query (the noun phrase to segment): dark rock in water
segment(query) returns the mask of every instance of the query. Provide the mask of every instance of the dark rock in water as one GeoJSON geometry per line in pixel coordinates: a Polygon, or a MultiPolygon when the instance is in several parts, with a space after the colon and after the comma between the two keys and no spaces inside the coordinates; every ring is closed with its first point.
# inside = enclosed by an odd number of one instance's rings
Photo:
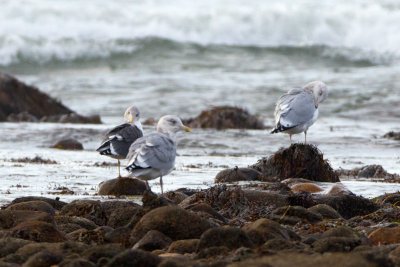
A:
{"type": "Polygon", "coordinates": [[[396,132],[392,131],[387,133],[382,137],[391,139],[395,140],[399,140],[400,142],[400,132],[396,132]]]}
{"type": "Polygon", "coordinates": [[[208,230],[201,235],[200,240],[198,246],[198,252],[206,248],[223,246],[229,249],[233,249],[241,247],[248,247],[250,248],[254,246],[252,242],[245,232],[239,228],[232,227],[228,226],[223,226],[225,227],[212,228],[208,230]]]}
{"type": "Polygon", "coordinates": [[[299,206],[289,206],[285,207],[282,207],[278,208],[272,212],[272,216],[271,217],[279,221],[285,222],[286,218],[287,217],[292,218],[292,221],[304,221],[312,223],[315,223],[322,220],[322,216],[320,214],[311,212],[303,207],[299,206]],[[293,217],[298,218],[298,219],[293,220],[293,217]]]}
{"type": "Polygon", "coordinates": [[[35,211],[39,211],[48,213],[50,215],[54,215],[56,210],[49,204],[47,202],[36,200],[32,201],[30,201],[17,203],[10,205],[7,208],[7,210],[20,210],[35,211]]]}
{"type": "Polygon", "coordinates": [[[10,114],[7,118],[7,121],[12,122],[37,122],[39,121],[37,117],[31,114],[26,111],[16,114],[14,113],[10,114]]]}
{"type": "Polygon", "coordinates": [[[144,181],[134,178],[130,178],[120,177],[122,178],[117,178],[108,180],[100,183],[99,188],[98,194],[101,195],[112,195],[116,196],[129,195],[142,195],[143,193],[146,189],[146,185],[144,181]]]}
{"type": "Polygon", "coordinates": [[[319,204],[325,204],[330,206],[336,210],[343,218],[348,219],[360,215],[364,215],[368,214],[377,210],[378,208],[377,204],[370,200],[362,197],[361,196],[351,195],[314,195],[313,198],[314,201],[319,204]]]}
{"type": "Polygon", "coordinates": [[[54,223],[54,220],[52,216],[47,213],[43,212],[36,211],[18,210],[0,210],[0,229],[9,229],[14,227],[21,223],[25,222],[34,221],[41,221],[49,223],[54,223]]]}
{"type": "Polygon", "coordinates": [[[165,206],[152,210],[144,215],[141,219],[135,226],[131,234],[131,243],[135,243],[145,235],[149,230],[157,230],[161,232],[174,240],[197,238],[199,238],[202,233],[211,227],[210,223],[202,219],[197,215],[176,206],[165,206]]]}
{"type": "Polygon", "coordinates": [[[389,173],[380,165],[367,165],[360,168],[356,168],[349,170],[344,169],[340,169],[336,171],[340,176],[348,176],[358,178],[373,178],[389,180],[391,182],[398,182],[400,178],[400,174],[395,174],[389,173]]]}
{"type": "Polygon", "coordinates": [[[320,214],[323,218],[330,219],[337,219],[341,217],[339,213],[336,210],[329,206],[325,204],[319,204],[312,207],[308,208],[308,210],[314,213],[320,214]]]}
{"type": "Polygon", "coordinates": [[[58,198],[54,199],[45,197],[33,196],[29,196],[25,197],[20,197],[13,200],[10,204],[11,205],[22,202],[35,201],[43,201],[49,204],[54,208],[57,210],[60,210],[63,206],[67,204],[68,203],[59,200],[58,198]]]}
{"type": "Polygon", "coordinates": [[[71,113],[72,111],[61,103],[52,98],[46,94],[41,92],[36,88],[32,86],[29,86],[19,81],[15,78],[9,75],[0,73],[0,121],[5,121],[10,114],[18,114],[24,111],[38,118],[50,115],[58,115],[71,113]]]}
{"type": "Polygon", "coordinates": [[[77,216],[86,218],[92,221],[98,225],[105,225],[107,221],[107,218],[100,201],[88,200],[76,200],[68,204],[63,207],[60,212],[60,215],[73,216],[77,216]]]}
{"type": "Polygon", "coordinates": [[[322,192],[323,190],[321,187],[313,183],[299,183],[295,184],[290,187],[293,192],[306,192],[313,193],[322,192]]]}
{"type": "Polygon", "coordinates": [[[198,242],[199,244],[199,239],[186,239],[184,240],[178,240],[171,243],[168,249],[168,252],[173,253],[185,254],[186,253],[193,253],[197,250],[198,242]]]}
{"type": "Polygon", "coordinates": [[[56,122],[62,122],[97,123],[101,123],[99,116],[86,117],[75,113],[70,109],[58,101],[37,89],[36,87],[27,85],[20,81],[10,75],[0,73],[0,121],[12,121],[16,122],[23,121],[35,122],[39,120],[46,121],[51,121],[56,119],[51,120],[48,118],[57,118],[56,122]]]}
{"type": "Polygon", "coordinates": [[[254,169],[246,168],[240,168],[236,167],[232,169],[226,169],[219,172],[214,179],[215,183],[230,183],[240,181],[251,181],[260,180],[261,173],[258,171],[254,169]]]}
{"type": "Polygon", "coordinates": [[[74,112],[72,112],[72,113],[60,115],[46,116],[42,117],[40,121],[43,122],[66,123],[85,124],[102,124],[101,119],[99,115],[83,116],[78,114],[74,112]]]}
{"type": "Polygon", "coordinates": [[[246,225],[242,228],[247,234],[253,242],[255,244],[261,245],[267,241],[273,239],[300,240],[299,236],[291,230],[288,229],[282,226],[278,223],[274,221],[267,219],[263,218],[251,223],[246,225]]]}
{"type": "Polygon", "coordinates": [[[83,145],[78,141],[75,139],[69,138],[67,139],[63,139],[57,142],[52,146],[50,147],[53,148],[67,150],[83,150],[83,145]]]}
{"type": "Polygon", "coordinates": [[[0,258],[4,257],[15,252],[20,248],[28,244],[32,243],[32,241],[27,240],[18,238],[14,238],[10,237],[8,238],[4,238],[0,239],[0,258]]]}
{"type": "Polygon", "coordinates": [[[260,160],[254,165],[250,166],[251,167],[262,173],[262,179],[267,181],[282,180],[293,177],[298,177],[307,179],[312,181],[333,182],[339,182],[338,176],[326,160],[324,160],[323,156],[316,146],[304,144],[293,144],[288,148],[281,149],[268,158],[264,158],[260,160]]]}
{"type": "Polygon", "coordinates": [[[148,251],[152,251],[158,249],[163,249],[168,247],[172,241],[169,237],[166,236],[162,233],[156,230],[149,230],[133,247],[133,249],[140,249],[148,251]]]}
{"type": "Polygon", "coordinates": [[[30,240],[38,242],[61,242],[66,240],[62,233],[57,230],[53,225],[45,222],[39,221],[30,221],[24,222],[19,224],[11,229],[11,236],[13,237],[30,240]]]}
{"type": "Polygon", "coordinates": [[[161,261],[160,257],[154,255],[148,252],[142,250],[136,249],[129,249],[131,250],[126,250],[112,258],[108,264],[107,263],[106,267],[129,267],[133,266],[144,267],[157,267],[158,265],[161,261]]]}
{"type": "Polygon", "coordinates": [[[32,256],[25,262],[23,266],[26,267],[45,267],[52,266],[56,265],[62,261],[63,257],[59,254],[54,253],[46,250],[37,253],[32,256]]]}
{"type": "Polygon", "coordinates": [[[250,114],[247,110],[240,108],[236,107],[224,106],[214,107],[208,110],[202,111],[197,117],[185,120],[183,122],[191,127],[198,128],[214,128],[219,130],[224,129],[264,129],[265,127],[262,121],[256,116],[250,114]]]}
{"type": "Polygon", "coordinates": [[[333,196],[353,195],[354,195],[346,186],[341,183],[335,183],[329,190],[326,194],[326,195],[333,196]]]}

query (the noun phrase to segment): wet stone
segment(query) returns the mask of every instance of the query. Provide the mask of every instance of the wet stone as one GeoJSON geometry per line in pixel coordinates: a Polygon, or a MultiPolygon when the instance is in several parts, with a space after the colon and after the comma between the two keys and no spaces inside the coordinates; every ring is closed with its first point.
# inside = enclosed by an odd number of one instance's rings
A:
{"type": "Polygon", "coordinates": [[[281,149],[268,158],[263,158],[253,165],[251,167],[262,173],[262,176],[265,181],[280,181],[294,177],[304,178],[312,181],[331,182],[339,182],[338,176],[326,160],[324,160],[323,154],[319,151],[317,147],[312,145],[298,144],[293,144],[288,148],[281,149]]]}
{"type": "Polygon", "coordinates": [[[140,249],[148,251],[152,251],[158,249],[163,249],[168,247],[172,241],[169,237],[166,236],[162,233],[156,230],[149,230],[133,247],[133,249],[140,249]]]}
{"type": "Polygon", "coordinates": [[[229,249],[233,249],[241,247],[248,247],[250,248],[254,246],[253,242],[251,240],[247,235],[245,231],[244,231],[239,228],[224,226],[225,227],[212,228],[203,233],[200,239],[198,246],[199,251],[205,248],[223,246],[229,249]]]}
{"type": "Polygon", "coordinates": [[[63,139],[58,141],[53,145],[50,147],[53,148],[64,150],[83,150],[83,146],[78,140],[70,138],[66,139],[63,139]]]}
{"type": "Polygon", "coordinates": [[[39,211],[48,213],[50,215],[54,215],[56,210],[49,204],[46,202],[37,200],[33,200],[33,201],[22,202],[13,204],[8,206],[7,209],[10,210],[20,210],[35,211],[39,211]]]}
{"type": "Polygon", "coordinates": [[[215,183],[230,183],[240,181],[253,181],[260,180],[260,176],[263,175],[258,171],[254,169],[248,168],[242,168],[234,167],[236,168],[221,170],[216,176],[214,180],[215,183]]]}
{"type": "Polygon", "coordinates": [[[65,241],[64,235],[55,228],[53,224],[48,223],[40,221],[30,221],[24,222],[19,224],[15,227],[11,229],[11,236],[13,237],[25,239],[34,241],[39,242],[60,242],[65,241]]]}
{"type": "Polygon", "coordinates": [[[156,267],[161,262],[160,258],[148,252],[142,250],[136,249],[130,249],[124,251],[112,258],[106,266],[109,267],[128,267],[135,266],[142,267],[140,266],[152,267],[156,267]]]}
{"type": "Polygon", "coordinates": [[[173,253],[185,254],[186,253],[192,253],[196,251],[199,243],[199,239],[187,239],[183,240],[178,240],[171,243],[168,249],[168,252],[173,253]]]}
{"type": "Polygon", "coordinates": [[[306,221],[311,223],[315,223],[322,220],[322,216],[320,214],[312,212],[302,207],[298,206],[287,206],[285,207],[281,207],[276,209],[271,213],[274,215],[279,215],[273,218],[278,218],[281,220],[285,219],[286,215],[288,217],[296,217],[300,219],[301,220],[306,221]]]}
{"type": "Polygon", "coordinates": [[[101,195],[111,195],[115,196],[130,195],[142,195],[146,189],[146,185],[145,182],[135,178],[130,178],[120,177],[122,178],[117,178],[108,180],[101,183],[100,182],[98,194],[101,195]]]}
{"type": "Polygon", "coordinates": [[[63,207],[60,212],[61,215],[83,217],[88,219],[92,221],[98,225],[105,225],[107,220],[106,215],[104,211],[100,201],[88,200],[76,200],[68,204],[63,207]]]}
{"type": "Polygon", "coordinates": [[[314,213],[320,214],[323,218],[330,219],[337,219],[341,217],[339,213],[336,210],[329,206],[325,204],[319,204],[312,207],[308,208],[308,210],[314,213]]]}
{"type": "Polygon", "coordinates": [[[45,197],[33,196],[27,196],[25,197],[20,197],[13,200],[10,204],[11,205],[18,203],[32,201],[42,201],[47,203],[51,205],[54,209],[59,210],[68,203],[59,200],[59,198],[55,198],[55,199],[45,197]]]}

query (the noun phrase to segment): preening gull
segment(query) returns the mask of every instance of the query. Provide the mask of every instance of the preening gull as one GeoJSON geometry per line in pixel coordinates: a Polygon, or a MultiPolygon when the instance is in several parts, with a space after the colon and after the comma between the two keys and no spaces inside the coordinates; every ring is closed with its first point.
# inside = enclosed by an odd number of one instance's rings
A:
{"type": "Polygon", "coordinates": [[[176,116],[170,115],[166,115],[159,120],[157,126],[157,132],[145,136],[138,139],[130,146],[127,158],[129,162],[126,168],[131,174],[132,176],[146,181],[148,187],[148,181],[160,177],[161,192],[163,195],[163,182],[162,177],[170,173],[173,169],[175,164],[176,150],[176,134],[181,131],[191,132],[191,129],[183,124],[181,120],[176,116]]]}
{"type": "Polygon", "coordinates": [[[307,140],[307,129],[317,120],[319,112],[318,110],[319,104],[325,100],[328,94],[327,87],[322,81],[314,81],[307,84],[302,88],[296,88],[292,89],[287,93],[281,96],[277,102],[274,115],[276,124],[275,128],[270,132],[273,133],[283,132],[289,134],[290,140],[292,135],[304,132],[305,136],[305,144],[307,140]]]}
{"type": "Polygon", "coordinates": [[[101,144],[97,150],[101,155],[105,155],[118,160],[118,177],[121,177],[120,172],[120,160],[126,158],[129,152],[129,148],[134,141],[143,136],[143,131],[142,126],[140,122],[140,113],[137,107],[131,106],[125,111],[124,116],[126,123],[117,126],[107,132],[105,137],[101,144]]]}

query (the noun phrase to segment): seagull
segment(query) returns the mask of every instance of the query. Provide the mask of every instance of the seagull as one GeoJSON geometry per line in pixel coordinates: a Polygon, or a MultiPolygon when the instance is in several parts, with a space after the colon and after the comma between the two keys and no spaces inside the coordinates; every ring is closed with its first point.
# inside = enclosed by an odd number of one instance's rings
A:
{"type": "Polygon", "coordinates": [[[307,132],[309,127],[317,120],[319,112],[318,110],[319,104],[323,102],[328,96],[328,92],[326,84],[320,81],[314,81],[307,84],[302,88],[296,88],[292,89],[287,93],[281,96],[277,102],[274,114],[276,123],[275,128],[270,132],[273,133],[283,132],[289,134],[290,142],[292,141],[292,135],[304,132],[305,136],[304,142],[307,143],[307,132]]]}
{"type": "Polygon", "coordinates": [[[129,161],[128,165],[126,169],[132,176],[146,181],[147,188],[149,189],[148,181],[160,177],[161,194],[163,194],[163,182],[162,177],[170,173],[174,169],[176,154],[176,137],[177,133],[182,131],[191,132],[191,129],[183,124],[179,117],[172,115],[166,115],[159,119],[157,126],[157,132],[145,136],[138,139],[130,146],[127,158],[129,161]]]}
{"type": "Polygon", "coordinates": [[[105,155],[118,160],[118,178],[121,178],[120,171],[120,160],[125,159],[128,153],[129,148],[134,141],[143,136],[143,131],[142,126],[140,122],[140,113],[138,107],[132,106],[125,111],[124,116],[126,123],[117,126],[107,132],[101,144],[97,149],[100,155],[105,155]]]}

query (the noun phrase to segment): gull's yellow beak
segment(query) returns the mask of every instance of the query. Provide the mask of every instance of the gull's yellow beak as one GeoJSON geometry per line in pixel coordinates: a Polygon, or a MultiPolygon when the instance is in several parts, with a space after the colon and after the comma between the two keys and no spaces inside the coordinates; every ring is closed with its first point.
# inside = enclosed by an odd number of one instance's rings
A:
{"type": "Polygon", "coordinates": [[[134,123],[134,119],[135,119],[133,115],[131,114],[129,114],[128,117],[129,123],[132,123],[130,124],[134,123]]]}
{"type": "Polygon", "coordinates": [[[191,128],[184,125],[182,125],[181,129],[186,132],[192,132],[192,129],[191,128]]]}

